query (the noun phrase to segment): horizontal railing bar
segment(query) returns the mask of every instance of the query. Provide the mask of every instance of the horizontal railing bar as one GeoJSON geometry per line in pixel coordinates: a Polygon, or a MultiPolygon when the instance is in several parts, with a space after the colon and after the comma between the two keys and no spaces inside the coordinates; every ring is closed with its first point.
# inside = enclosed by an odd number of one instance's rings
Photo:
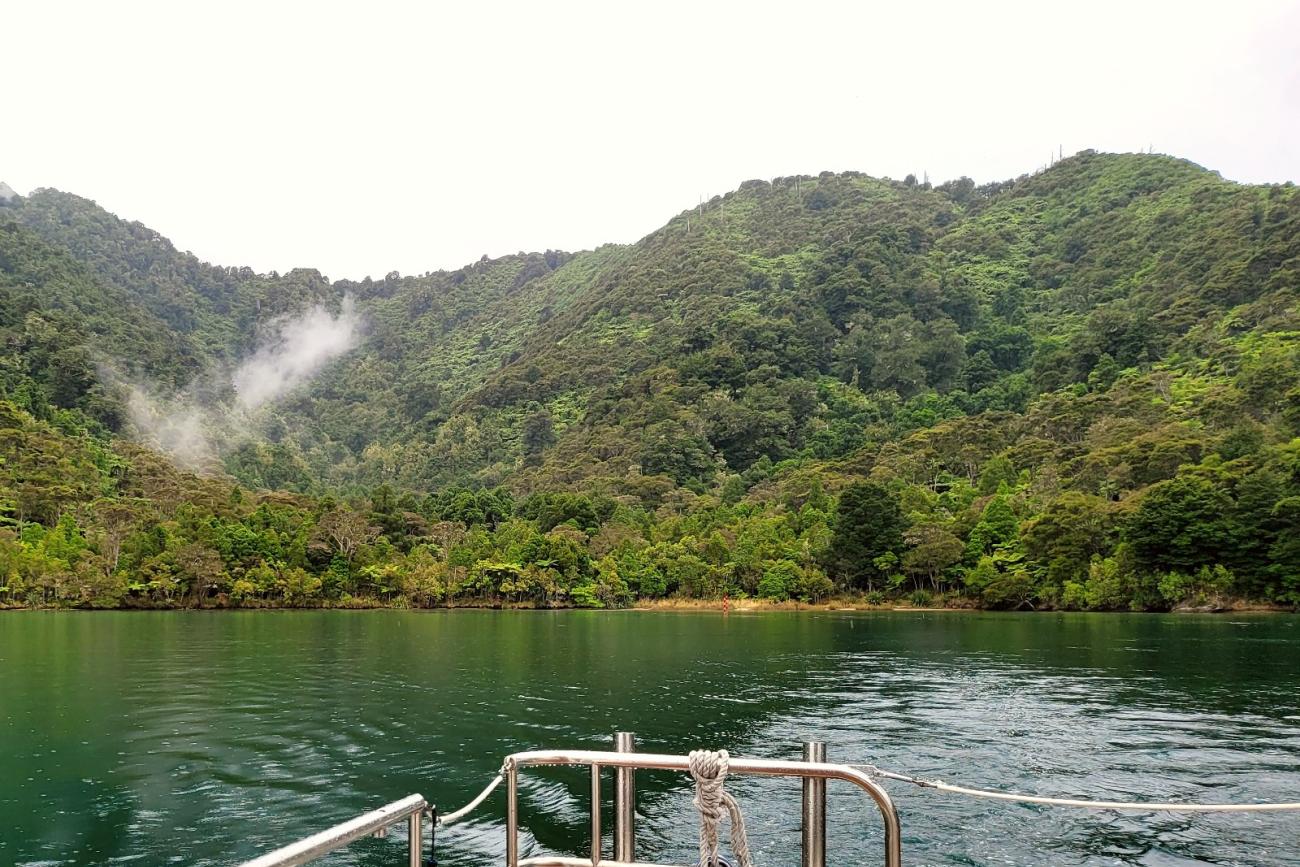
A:
{"type": "MultiPolygon", "coordinates": [[[[592,863],[591,858],[580,858],[565,856],[540,856],[520,859],[519,863],[520,867],[591,867],[592,863]]],[[[601,859],[598,867],[683,867],[683,865],[675,865],[652,862],[632,862],[601,859]]]]}
{"type": "Polygon", "coordinates": [[[429,805],[421,794],[413,794],[404,798],[244,863],[241,867],[287,867],[304,864],[355,841],[428,809],[429,805]]]}
{"type": "MultiPolygon", "coordinates": [[[[520,752],[507,757],[507,762],[513,761],[518,767],[569,765],[580,766],[594,764],[612,767],[689,771],[689,757],[676,755],[573,750],[542,750],[520,752]]],[[[748,759],[731,756],[728,763],[729,772],[777,776],[790,776],[872,782],[869,775],[851,766],[832,763],[812,763],[800,761],[748,759]]]]}

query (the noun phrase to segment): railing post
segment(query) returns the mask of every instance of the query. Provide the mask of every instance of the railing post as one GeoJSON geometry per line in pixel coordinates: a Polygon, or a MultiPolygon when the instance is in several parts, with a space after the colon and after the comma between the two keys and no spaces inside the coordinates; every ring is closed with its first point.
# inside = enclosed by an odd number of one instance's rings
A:
{"type": "Polygon", "coordinates": [[[591,777],[591,861],[592,867],[598,867],[602,857],[601,786],[601,766],[595,762],[590,765],[591,777]]]}
{"type": "MultiPolygon", "coordinates": [[[[826,780],[804,777],[802,785],[802,867],[825,867],[826,835],[826,780]]],[[[808,762],[825,763],[827,754],[825,742],[807,740],[803,745],[803,761],[808,762]]]]}
{"type": "Polygon", "coordinates": [[[422,824],[423,808],[411,814],[409,818],[408,859],[408,867],[423,867],[422,860],[422,851],[423,835],[422,824]]]}
{"type": "Polygon", "coordinates": [[[518,824],[518,768],[513,759],[507,759],[506,764],[507,798],[506,831],[506,867],[518,867],[519,855],[518,824]]]}
{"type": "MultiPolygon", "coordinates": [[[[614,810],[615,816],[613,850],[613,860],[621,862],[633,862],[635,846],[635,771],[630,768],[616,768],[615,773],[614,810]]],[[[635,752],[635,735],[631,732],[617,732],[614,737],[614,747],[616,752],[626,753],[635,752]]]]}

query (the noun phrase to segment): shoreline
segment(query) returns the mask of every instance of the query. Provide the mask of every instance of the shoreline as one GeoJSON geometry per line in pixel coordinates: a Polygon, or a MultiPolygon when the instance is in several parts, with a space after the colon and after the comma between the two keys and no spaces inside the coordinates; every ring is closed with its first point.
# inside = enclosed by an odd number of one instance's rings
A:
{"type": "Polygon", "coordinates": [[[96,607],[92,605],[0,605],[0,613],[18,611],[126,612],[176,612],[191,611],[214,612],[291,611],[428,611],[451,610],[550,611],[650,612],[772,613],[777,612],[868,612],[927,613],[994,612],[1032,615],[1058,613],[1185,615],[1190,614],[1298,614],[1300,609],[1266,602],[1242,600],[1231,600],[1220,606],[1176,607],[1164,611],[1098,610],[1047,608],[998,609],[981,607],[963,599],[953,600],[957,604],[921,607],[906,604],[904,600],[876,603],[853,597],[839,597],[814,603],[789,600],[777,602],[761,599],[641,599],[623,607],[589,608],[566,605],[480,601],[424,606],[391,603],[384,600],[356,597],[333,604],[299,605],[233,605],[223,604],[96,607]]]}

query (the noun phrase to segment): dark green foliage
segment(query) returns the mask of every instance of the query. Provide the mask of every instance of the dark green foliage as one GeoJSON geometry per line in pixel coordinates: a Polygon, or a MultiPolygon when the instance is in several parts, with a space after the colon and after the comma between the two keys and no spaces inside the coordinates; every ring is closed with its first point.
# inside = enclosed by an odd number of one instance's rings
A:
{"type": "Polygon", "coordinates": [[[746,183],[629,246],[489,258],[454,272],[331,283],[314,270],[267,275],[204,264],[151,231],[68,194],[42,190],[0,211],[0,598],[62,604],[349,604],[359,598],[427,605],[448,603],[618,605],[635,596],[740,594],[809,601],[858,587],[932,602],[957,593],[994,607],[1165,608],[1235,597],[1300,602],[1300,302],[1300,197],[1292,186],[1238,186],[1189,163],[1163,157],[1083,153],[1036,175],[978,188],[966,178],[932,188],[849,173],[746,183]],[[222,451],[226,479],[195,479],[116,437],[127,433],[124,381],[203,391],[220,404],[231,388],[212,374],[247,354],[275,317],[319,304],[334,308],[351,295],[366,322],[362,344],[299,392],[269,408],[250,439],[222,451]]]}
{"type": "Polygon", "coordinates": [[[1076,492],[1067,492],[1047,505],[1024,525],[1022,535],[1025,551],[1047,587],[1060,588],[1067,581],[1084,582],[1092,559],[1112,550],[1117,532],[1114,510],[1108,502],[1100,498],[1076,492]]]}
{"type": "Polygon", "coordinates": [[[841,494],[835,516],[834,531],[827,553],[827,568],[850,586],[865,586],[870,589],[873,581],[889,569],[881,561],[896,556],[903,548],[903,532],[906,525],[896,498],[885,488],[869,482],[859,482],[851,485],[841,494]]]}
{"type": "Polygon", "coordinates": [[[1181,476],[1152,486],[1144,496],[1126,531],[1138,564],[1152,571],[1186,571],[1207,563],[1221,562],[1232,554],[1237,535],[1232,521],[1233,501],[1228,493],[1208,480],[1196,477],[1181,476]]]}
{"type": "Polygon", "coordinates": [[[462,488],[448,488],[441,492],[426,505],[427,511],[439,520],[459,522],[468,526],[486,525],[493,528],[512,514],[514,507],[513,496],[506,490],[473,490],[462,488]]]}
{"type": "Polygon", "coordinates": [[[561,524],[568,524],[580,530],[591,532],[596,529],[602,521],[602,513],[606,518],[612,511],[612,503],[596,501],[586,495],[562,492],[535,494],[524,501],[518,510],[519,516],[535,521],[542,532],[547,532],[561,524]]]}
{"type": "Polygon", "coordinates": [[[521,438],[521,445],[524,458],[531,463],[538,463],[543,452],[555,443],[554,421],[548,410],[539,407],[531,411],[524,417],[521,438]]]}

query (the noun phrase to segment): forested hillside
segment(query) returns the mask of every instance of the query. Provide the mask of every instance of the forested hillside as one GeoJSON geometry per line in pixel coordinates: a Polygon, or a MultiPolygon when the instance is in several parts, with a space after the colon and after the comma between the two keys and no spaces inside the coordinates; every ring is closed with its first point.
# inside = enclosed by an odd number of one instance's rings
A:
{"type": "Polygon", "coordinates": [[[837,592],[1015,607],[1163,609],[1235,599],[1300,604],[1300,200],[1293,185],[1243,186],[1168,156],[1082,154],[1035,175],[981,188],[964,179],[939,186],[846,174],[754,181],[683,214],[634,245],[486,259],[458,271],[334,284],[313,270],[267,275],[204,264],[155,233],[75,196],[46,189],[0,206],[0,458],[0,603],[112,605],[412,604],[495,603],[621,605],[639,596],[822,598],[837,592]],[[241,435],[216,442],[223,472],[202,478],[173,468],[132,423],[124,382],[223,408],[238,397],[224,372],[264,344],[275,323],[316,304],[335,311],[353,301],[363,324],[357,345],[287,396],[241,418],[241,435]]]}

